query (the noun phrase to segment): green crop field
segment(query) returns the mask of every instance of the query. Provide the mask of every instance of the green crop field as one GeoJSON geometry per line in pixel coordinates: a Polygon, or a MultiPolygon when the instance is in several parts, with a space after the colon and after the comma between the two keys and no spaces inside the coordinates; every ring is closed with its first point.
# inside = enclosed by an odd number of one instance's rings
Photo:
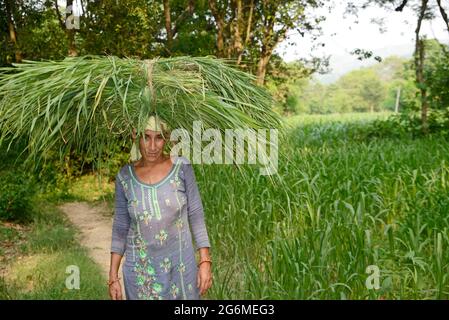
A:
{"type": "Polygon", "coordinates": [[[217,259],[215,266],[215,282],[211,290],[212,298],[291,299],[447,299],[449,295],[448,269],[449,265],[449,153],[449,142],[443,138],[357,140],[346,134],[356,125],[385,115],[372,116],[367,114],[338,116],[303,116],[289,119],[289,141],[281,143],[280,148],[289,148],[288,160],[280,160],[279,170],[286,188],[272,186],[265,177],[259,175],[257,169],[249,181],[239,179],[238,173],[223,166],[205,168],[206,173],[198,178],[207,213],[207,223],[213,244],[212,253],[217,259]],[[374,278],[378,275],[378,288],[374,278]]]}

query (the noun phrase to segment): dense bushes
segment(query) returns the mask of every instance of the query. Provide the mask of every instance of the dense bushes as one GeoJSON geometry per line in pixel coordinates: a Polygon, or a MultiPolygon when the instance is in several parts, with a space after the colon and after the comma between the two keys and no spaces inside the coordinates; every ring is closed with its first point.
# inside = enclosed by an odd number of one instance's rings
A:
{"type": "MultiPolygon", "coordinates": [[[[368,138],[375,137],[418,137],[423,135],[421,116],[419,112],[408,112],[406,113],[393,114],[386,119],[381,119],[375,120],[367,125],[367,126],[354,128],[360,136],[368,138]]],[[[442,110],[436,110],[430,109],[428,113],[428,133],[434,135],[449,136],[449,107],[442,110]]]]}
{"type": "Polygon", "coordinates": [[[31,200],[35,192],[36,187],[34,179],[31,176],[24,172],[16,171],[7,171],[0,174],[1,181],[0,190],[0,220],[10,220],[24,222],[31,218],[32,210],[31,200]]]}

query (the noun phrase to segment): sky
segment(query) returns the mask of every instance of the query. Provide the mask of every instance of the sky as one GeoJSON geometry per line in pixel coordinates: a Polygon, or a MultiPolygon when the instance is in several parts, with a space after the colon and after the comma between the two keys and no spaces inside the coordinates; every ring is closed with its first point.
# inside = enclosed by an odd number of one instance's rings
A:
{"type": "MultiPolygon", "coordinates": [[[[349,53],[354,49],[359,48],[372,51],[383,58],[390,55],[411,56],[414,49],[416,17],[412,10],[406,7],[403,12],[387,11],[374,6],[359,11],[358,18],[352,15],[343,18],[347,1],[334,0],[327,2],[335,5],[330,14],[327,10],[319,10],[319,14],[326,16],[326,20],[322,22],[323,36],[317,41],[325,43],[325,46],[313,49],[311,37],[306,35],[302,37],[297,31],[293,30],[289,33],[286,40],[279,44],[275,51],[286,61],[291,61],[301,58],[310,58],[310,55],[319,56],[331,55],[330,66],[332,70],[330,74],[316,76],[321,82],[329,83],[351,70],[377,62],[372,59],[362,62],[349,53]],[[384,32],[380,31],[379,25],[370,22],[372,18],[384,18],[384,32]],[[288,45],[289,42],[295,44],[295,46],[288,45]],[[353,22],[359,20],[358,24],[353,22]]],[[[449,34],[441,17],[437,16],[434,21],[424,21],[421,33],[429,38],[436,38],[441,42],[449,43],[449,34]]]]}

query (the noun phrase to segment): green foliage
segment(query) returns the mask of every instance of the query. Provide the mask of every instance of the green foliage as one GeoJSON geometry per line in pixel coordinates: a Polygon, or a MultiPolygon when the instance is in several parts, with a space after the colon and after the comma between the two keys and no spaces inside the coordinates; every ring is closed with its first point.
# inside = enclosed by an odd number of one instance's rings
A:
{"type": "Polygon", "coordinates": [[[394,109],[397,86],[402,87],[401,76],[404,60],[393,56],[386,59],[381,63],[377,65],[352,71],[344,75],[334,83],[326,85],[322,84],[315,80],[309,81],[302,86],[296,86],[295,88],[298,94],[299,105],[296,110],[301,113],[316,113],[320,114],[335,113],[366,112],[376,112],[394,109]]]}
{"type": "Polygon", "coordinates": [[[310,76],[311,70],[298,61],[287,63],[282,60],[279,56],[274,55],[268,68],[266,80],[266,86],[273,97],[275,104],[274,108],[279,114],[290,115],[295,114],[304,108],[300,104],[300,89],[306,86],[309,82],[308,77],[310,76]]]}
{"type": "Polygon", "coordinates": [[[17,170],[13,171],[1,172],[0,177],[2,182],[0,186],[0,220],[15,221],[25,222],[31,218],[33,209],[31,202],[33,198],[35,189],[36,189],[35,182],[32,176],[25,172],[17,170]]]}
{"type": "Polygon", "coordinates": [[[428,90],[429,99],[432,109],[445,109],[449,107],[449,47],[446,45],[438,42],[437,40],[432,39],[425,42],[426,57],[424,69],[424,76],[426,80],[426,86],[428,90]]]}
{"type": "MultiPolygon", "coordinates": [[[[376,120],[364,127],[357,128],[357,133],[364,137],[369,138],[373,137],[382,138],[396,137],[397,138],[415,138],[423,135],[421,116],[420,112],[415,112],[411,111],[392,115],[386,119],[382,119],[376,120]]],[[[430,109],[428,115],[428,134],[440,136],[449,137],[449,107],[445,110],[436,110],[430,109]]]]}
{"type": "Polygon", "coordinates": [[[157,43],[156,39],[159,32],[163,15],[163,8],[161,4],[156,1],[135,0],[125,1],[108,0],[106,1],[99,1],[87,2],[86,8],[87,16],[82,16],[80,20],[81,25],[80,32],[82,40],[80,42],[80,52],[82,55],[87,54],[106,54],[115,55],[121,57],[149,57],[163,53],[163,45],[157,43]]]}
{"type": "MultiPolygon", "coordinates": [[[[295,108],[290,105],[289,109],[307,113],[329,113],[360,112],[388,110],[394,111],[398,91],[400,91],[399,110],[407,112],[416,112],[420,110],[419,91],[416,84],[414,65],[412,58],[408,60],[394,56],[384,59],[381,63],[347,73],[334,83],[326,85],[313,81],[302,87],[296,86],[296,90],[299,94],[300,108],[295,108]]],[[[429,101],[432,109],[445,109],[449,104],[449,79],[447,75],[449,71],[449,48],[435,40],[426,40],[426,46],[425,75],[429,101]]]]}

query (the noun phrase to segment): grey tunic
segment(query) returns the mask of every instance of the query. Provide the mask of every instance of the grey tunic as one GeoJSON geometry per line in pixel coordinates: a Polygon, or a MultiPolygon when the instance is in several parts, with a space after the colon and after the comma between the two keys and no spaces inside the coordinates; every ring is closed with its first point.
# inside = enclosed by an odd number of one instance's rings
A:
{"type": "Polygon", "coordinates": [[[166,177],[156,184],[148,184],[140,181],[135,172],[133,164],[127,164],[121,168],[116,177],[115,188],[115,212],[113,221],[111,251],[126,256],[122,267],[126,299],[148,299],[152,300],[173,299],[200,299],[197,277],[198,268],[195,259],[195,253],[192,240],[195,240],[195,248],[210,247],[208,235],[206,228],[202,203],[193,170],[192,166],[185,157],[172,158],[173,165],[166,177]]]}

